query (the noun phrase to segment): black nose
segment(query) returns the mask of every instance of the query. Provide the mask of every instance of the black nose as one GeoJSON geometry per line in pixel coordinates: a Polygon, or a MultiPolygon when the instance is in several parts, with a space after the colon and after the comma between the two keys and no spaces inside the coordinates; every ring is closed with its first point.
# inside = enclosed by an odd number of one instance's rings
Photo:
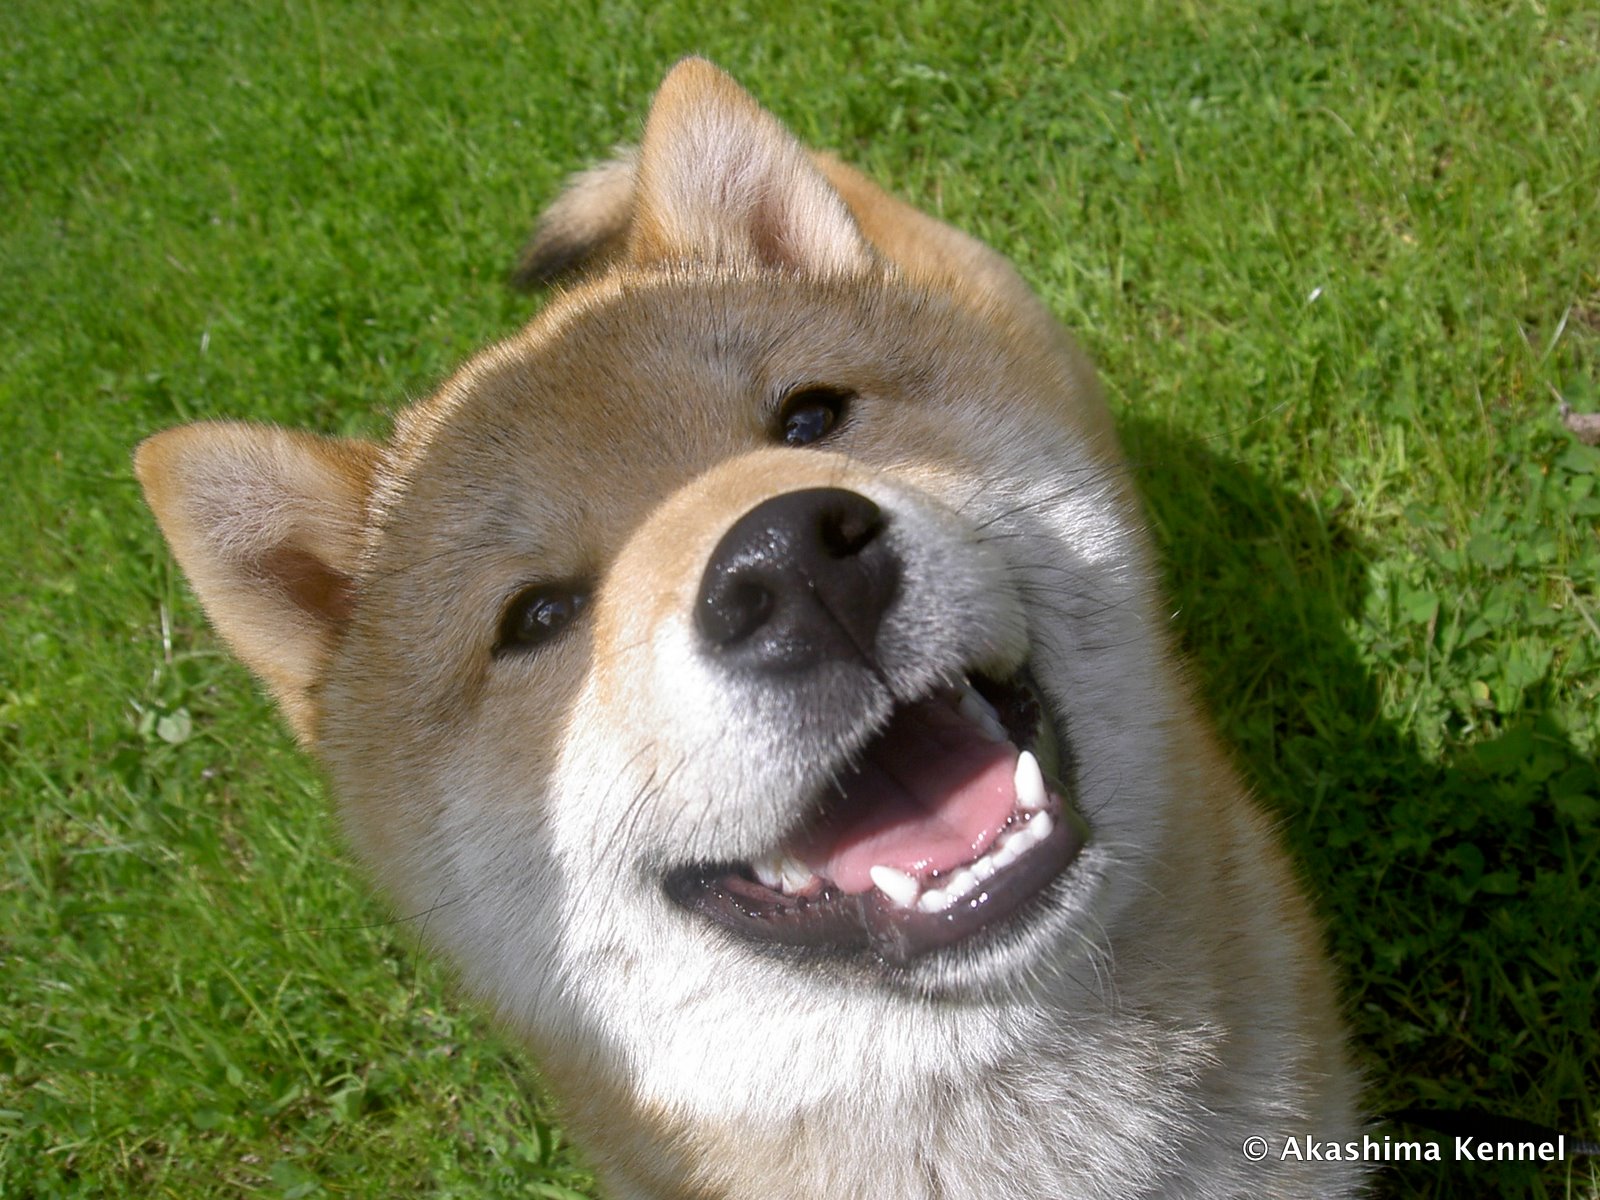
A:
{"type": "Polygon", "coordinates": [[[813,488],[781,494],[762,502],[740,517],[718,542],[704,573],[695,609],[695,623],[705,645],[734,667],[773,672],[800,671],[831,661],[875,661],[874,648],[878,627],[899,583],[900,564],[882,536],[887,522],[879,507],[864,496],[839,488],[813,488]]]}

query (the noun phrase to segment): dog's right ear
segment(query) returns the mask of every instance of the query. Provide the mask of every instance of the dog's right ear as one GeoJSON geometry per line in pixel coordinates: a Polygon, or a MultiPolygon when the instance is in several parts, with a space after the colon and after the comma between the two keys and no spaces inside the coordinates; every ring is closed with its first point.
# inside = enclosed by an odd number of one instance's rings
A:
{"type": "Polygon", "coordinates": [[[321,438],[263,426],[206,422],[170,429],[145,440],[135,453],[134,470],[166,539],[214,627],[246,666],[268,685],[300,740],[313,742],[316,712],[311,692],[340,630],[353,611],[367,508],[380,448],[367,442],[321,438]]]}

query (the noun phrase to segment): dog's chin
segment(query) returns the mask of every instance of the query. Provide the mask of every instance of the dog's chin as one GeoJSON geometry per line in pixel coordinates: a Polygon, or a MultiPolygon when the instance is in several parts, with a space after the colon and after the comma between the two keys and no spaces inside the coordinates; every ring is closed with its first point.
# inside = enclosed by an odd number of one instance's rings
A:
{"type": "Polygon", "coordinates": [[[971,991],[1031,970],[1083,902],[1076,868],[1090,832],[1074,804],[1074,766],[1068,729],[1051,714],[1026,670],[1001,681],[976,674],[896,708],[884,726],[837,768],[832,782],[781,841],[752,860],[691,863],[668,872],[663,881],[667,897],[754,954],[787,961],[799,970],[827,972],[928,993],[971,991]]]}

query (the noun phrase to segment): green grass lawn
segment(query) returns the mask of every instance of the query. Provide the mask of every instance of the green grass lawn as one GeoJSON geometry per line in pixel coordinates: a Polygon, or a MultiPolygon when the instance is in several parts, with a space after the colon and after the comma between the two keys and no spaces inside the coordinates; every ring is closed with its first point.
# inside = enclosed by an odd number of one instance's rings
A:
{"type": "MultiPolygon", "coordinates": [[[[992,4],[750,4],[697,20],[690,6],[383,0],[379,3],[17,0],[0,7],[0,712],[0,1197],[584,1196],[589,1185],[529,1071],[366,892],[343,852],[316,774],[203,624],[136,494],[128,453],[145,432],[203,415],[250,416],[333,432],[373,432],[477,345],[517,328],[534,306],[502,283],[531,219],[567,172],[636,132],[653,86],[676,56],[697,49],[724,64],[795,129],[1009,253],[1100,362],[1169,563],[1173,609],[1224,731],[1297,854],[1329,928],[1375,1113],[1411,1104],[1471,1105],[1600,1137],[1600,454],[1563,431],[1556,407],[1600,408],[1600,10],[1580,2],[1096,4],[1004,17],[992,4]]],[[[1538,1169],[1450,1164],[1385,1174],[1385,1195],[1596,1197],[1600,1159],[1538,1169]]]]}

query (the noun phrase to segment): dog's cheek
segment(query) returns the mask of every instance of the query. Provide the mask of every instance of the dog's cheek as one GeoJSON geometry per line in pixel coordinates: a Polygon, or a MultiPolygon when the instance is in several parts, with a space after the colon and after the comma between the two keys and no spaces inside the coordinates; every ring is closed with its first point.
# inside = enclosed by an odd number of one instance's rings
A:
{"type": "Polygon", "coordinates": [[[537,841],[575,697],[583,686],[591,650],[581,629],[534,654],[490,657],[480,633],[442,625],[428,615],[447,610],[441,597],[390,596],[375,588],[329,670],[320,695],[326,713],[317,754],[327,770],[348,840],[379,885],[402,912],[425,912],[445,896],[473,890],[471,860],[515,844],[537,841]]]}

